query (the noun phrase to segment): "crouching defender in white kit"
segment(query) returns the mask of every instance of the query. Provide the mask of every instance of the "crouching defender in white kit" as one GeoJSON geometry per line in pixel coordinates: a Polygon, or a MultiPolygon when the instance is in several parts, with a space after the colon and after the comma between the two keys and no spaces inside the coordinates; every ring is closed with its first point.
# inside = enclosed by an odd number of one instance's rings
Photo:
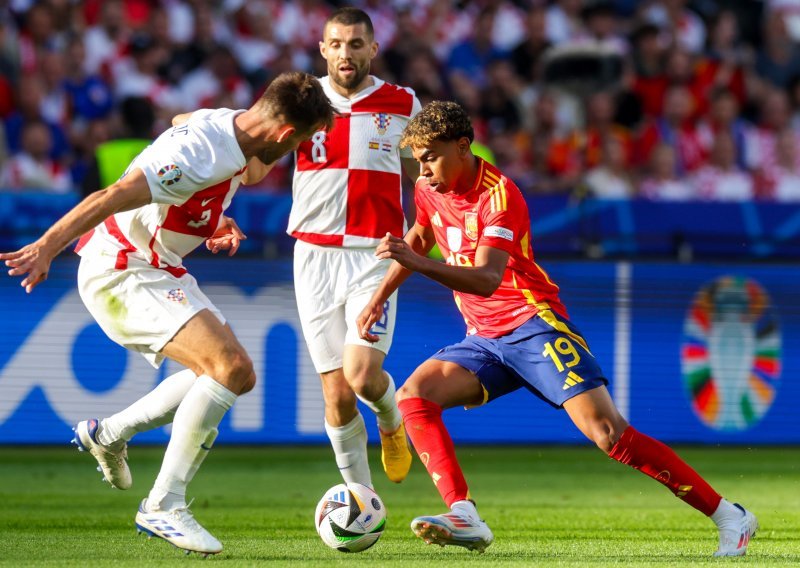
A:
{"type": "Polygon", "coordinates": [[[223,545],[194,519],[185,500],[186,488],[213,444],[219,423],[238,396],[252,389],[256,380],[252,362],[222,316],[182,265],[182,258],[206,240],[212,250],[236,250],[243,236],[231,219],[222,216],[240,183],[254,183],[267,174],[273,163],[319,130],[332,128],[333,110],[317,79],[302,72],[280,74],[250,110],[202,110],[175,118],[174,123],[132,162],[124,176],[112,186],[88,196],[36,241],[15,252],[0,254],[12,276],[24,276],[21,285],[29,292],[46,278],[52,258],[82,234],[76,250],[82,257],[78,274],[79,293],[90,312],[112,341],[142,354],[157,368],[166,356],[188,368],[163,380],[153,391],[109,419],[81,421],[76,427],[75,443],[95,456],[107,481],[121,490],[133,484],[127,462],[126,442],[135,434],[173,422],[172,432],[159,475],[148,497],[142,501],[135,519],[138,529],[188,551],[210,554],[221,552],[223,545]]]}

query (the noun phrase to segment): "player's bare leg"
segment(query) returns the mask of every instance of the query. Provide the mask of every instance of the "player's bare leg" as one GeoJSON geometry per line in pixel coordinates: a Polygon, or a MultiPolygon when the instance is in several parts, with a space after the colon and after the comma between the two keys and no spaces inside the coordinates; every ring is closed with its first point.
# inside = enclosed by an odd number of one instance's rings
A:
{"type": "Polygon", "coordinates": [[[712,519],[719,529],[719,546],[714,556],[743,556],[751,539],[759,528],[756,517],[739,505],[723,499],[705,480],[666,445],[633,429],[618,412],[606,388],[602,386],[573,397],[564,403],[564,408],[578,428],[612,458],[636,469],[660,482],[688,504],[712,519]]]}
{"type": "Polygon", "coordinates": [[[251,360],[228,326],[222,324],[209,310],[203,310],[186,323],[161,352],[165,355],[192,370],[198,377],[180,404],[175,414],[172,433],[158,477],[149,495],[141,504],[136,516],[137,529],[149,535],[162,538],[182,549],[207,554],[215,554],[222,550],[222,544],[195,520],[185,500],[186,489],[213,445],[220,421],[239,395],[253,389],[255,378],[251,360]]]}
{"type": "Polygon", "coordinates": [[[441,419],[442,409],[457,406],[482,404],[484,397],[483,388],[475,375],[454,363],[430,359],[418,367],[397,394],[404,421],[416,451],[431,476],[438,491],[451,510],[445,514],[417,517],[411,522],[411,530],[427,544],[452,545],[482,552],[493,542],[494,536],[486,523],[479,516],[474,503],[469,497],[469,491],[461,469],[456,457],[453,443],[441,419]]]}
{"type": "Polygon", "coordinates": [[[382,450],[382,462],[386,475],[391,481],[398,483],[404,480],[410,469],[412,458],[401,416],[395,397],[396,392],[393,378],[382,367],[386,355],[380,350],[358,345],[345,345],[343,359],[343,371],[345,378],[357,397],[375,413],[380,433],[382,450]]]}

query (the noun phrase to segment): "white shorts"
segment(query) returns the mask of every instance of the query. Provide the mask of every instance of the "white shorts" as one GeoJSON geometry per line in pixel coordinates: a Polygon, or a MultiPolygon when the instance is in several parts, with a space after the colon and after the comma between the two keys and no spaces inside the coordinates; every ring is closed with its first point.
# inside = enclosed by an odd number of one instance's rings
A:
{"type": "Polygon", "coordinates": [[[165,359],[160,351],[193,316],[207,308],[224,324],[225,320],[221,313],[200,290],[194,277],[188,274],[177,278],[164,270],[155,268],[143,262],[129,259],[129,267],[123,270],[109,269],[107,263],[92,262],[91,257],[83,257],[78,272],[78,291],[88,310],[109,338],[126,348],[140,353],[157,369],[165,359]]]}
{"type": "Polygon", "coordinates": [[[384,318],[373,326],[373,332],[380,337],[376,343],[367,342],[359,337],[356,319],[368,302],[382,280],[392,261],[376,259],[373,249],[354,249],[318,246],[297,240],[294,253],[294,280],[299,314],[305,339],[309,349],[311,358],[318,373],[323,373],[342,368],[344,344],[366,346],[388,353],[392,343],[397,307],[397,291],[391,296],[384,307],[384,318]]]}

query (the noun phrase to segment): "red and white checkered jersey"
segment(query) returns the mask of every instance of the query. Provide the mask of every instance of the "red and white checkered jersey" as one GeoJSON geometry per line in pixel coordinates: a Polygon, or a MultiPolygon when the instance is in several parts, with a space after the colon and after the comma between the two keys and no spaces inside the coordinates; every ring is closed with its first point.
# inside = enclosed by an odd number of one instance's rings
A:
{"type": "Polygon", "coordinates": [[[241,111],[227,109],[203,110],[194,111],[187,123],[168,129],[134,159],[124,175],[138,168],[144,172],[152,195],[151,203],[133,210],[114,214],[81,238],[75,250],[82,256],[109,262],[110,268],[127,269],[129,259],[136,259],[179,276],[186,272],[181,259],[214,233],[240,182],[246,166],[246,160],[236,140],[233,120],[241,111]]]}
{"type": "Polygon", "coordinates": [[[333,90],[328,76],[320,80],[326,94],[339,114],[330,132],[320,131],[298,147],[293,185],[293,202],[287,232],[296,238],[313,244],[348,247],[374,247],[387,232],[401,237],[407,228],[402,207],[401,157],[411,157],[410,149],[400,150],[398,144],[406,124],[420,109],[420,104],[412,90],[390,84],[372,76],[374,83],[350,100],[333,90]]]}

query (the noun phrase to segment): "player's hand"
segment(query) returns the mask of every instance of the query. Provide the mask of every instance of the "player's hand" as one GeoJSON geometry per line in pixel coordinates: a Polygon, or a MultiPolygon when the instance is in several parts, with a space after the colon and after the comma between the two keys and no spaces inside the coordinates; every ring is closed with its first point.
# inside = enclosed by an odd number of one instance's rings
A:
{"type": "Polygon", "coordinates": [[[241,241],[246,240],[246,236],[237,225],[232,217],[222,216],[220,224],[218,228],[212,236],[206,240],[206,248],[215,254],[222,250],[228,250],[228,256],[232,256],[238,251],[241,241]]]}
{"type": "Polygon", "coordinates": [[[375,254],[380,259],[393,259],[409,270],[416,271],[421,258],[408,244],[405,240],[390,234],[386,233],[377,247],[375,254]]]}
{"type": "Polygon", "coordinates": [[[49,269],[52,259],[52,255],[45,251],[44,247],[37,241],[26,246],[14,252],[4,253],[0,253],[0,260],[4,261],[6,266],[10,268],[7,273],[11,276],[17,276],[28,275],[22,280],[20,285],[25,288],[26,292],[30,293],[36,285],[47,279],[49,269]]]}
{"type": "Polygon", "coordinates": [[[371,333],[372,326],[383,318],[383,304],[374,304],[370,302],[365,307],[356,319],[356,324],[360,338],[373,343],[379,341],[379,336],[375,334],[371,333]]]}

